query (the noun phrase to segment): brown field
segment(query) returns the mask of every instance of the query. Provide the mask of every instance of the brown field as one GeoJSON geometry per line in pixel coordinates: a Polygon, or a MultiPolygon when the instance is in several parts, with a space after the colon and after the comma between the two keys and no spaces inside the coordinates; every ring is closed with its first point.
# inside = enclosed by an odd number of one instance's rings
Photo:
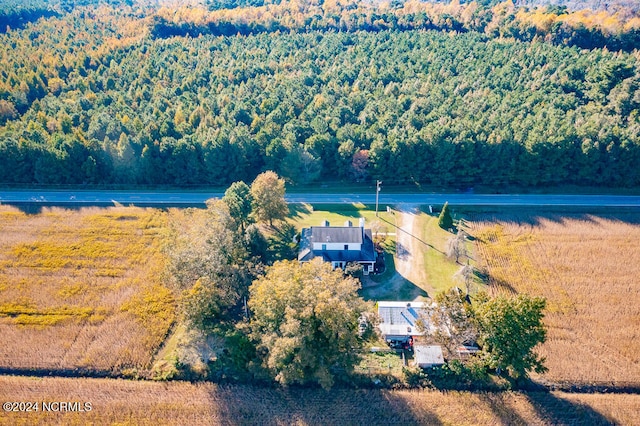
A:
{"type": "Polygon", "coordinates": [[[332,425],[355,424],[503,425],[590,424],[637,424],[640,407],[640,395],[595,395],[552,393],[485,393],[391,390],[357,390],[337,389],[330,392],[308,389],[271,389],[245,386],[204,383],[129,381],[114,379],[91,379],[37,378],[0,376],[0,400],[5,401],[51,401],[91,402],[91,411],[78,413],[33,412],[29,413],[0,412],[0,424],[12,425],[31,424],[115,424],[124,425],[277,424],[313,424],[332,425]]]}
{"type": "Polygon", "coordinates": [[[490,274],[490,290],[495,293],[510,293],[521,292],[545,297],[548,302],[545,321],[548,327],[548,340],[538,351],[547,358],[548,372],[541,378],[556,382],[631,384],[637,387],[640,381],[640,212],[626,211],[616,216],[570,213],[556,215],[519,212],[490,215],[474,214],[470,223],[471,234],[477,238],[478,265],[490,274]]]}
{"type": "Polygon", "coordinates": [[[0,348],[0,369],[51,369],[55,370],[82,369],[117,372],[148,367],[154,352],[162,342],[174,318],[174,297],[160,282],[165,259],[160,249],[168,237],[167,215],[158,210],[134,208],[90,208],[79,210],[47,209],[38,214],[28,215],[15,208],[0,206],[0,333],[2,337],[0,348]]]}

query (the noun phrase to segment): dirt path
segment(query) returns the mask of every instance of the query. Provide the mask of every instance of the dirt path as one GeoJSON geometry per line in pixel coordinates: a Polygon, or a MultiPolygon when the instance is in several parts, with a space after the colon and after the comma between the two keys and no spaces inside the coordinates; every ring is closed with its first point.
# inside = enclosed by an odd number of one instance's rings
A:
{"type": "Polygon", "coordinates": [[[396,231],[396,269],[399,274],[416,285],[423,288],[426,284],[425,266],[423,250],[415,236],[419,238],[420,232],[417,225],[416,216],[417,211],[415,207],[404,207],[396,213],[396,217],[398,229],[396,231]]]}

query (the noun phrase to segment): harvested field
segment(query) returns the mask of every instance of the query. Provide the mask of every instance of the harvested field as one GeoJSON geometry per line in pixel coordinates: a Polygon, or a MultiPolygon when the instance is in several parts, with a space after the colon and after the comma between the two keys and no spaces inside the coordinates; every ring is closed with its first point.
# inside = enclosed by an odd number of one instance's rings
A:
{"type": "Polygon", "coordinates": [[[543,296],[548,300],[545,322],[548,327],[548,340],[538,351],[547,358],[548,372],[542,378],[555,382],[608,384],[637,387],[640,383],[640,296],[638,279],[640,272],[640,212],[626,211],[616,216],[573,213],[552,215],[533,212],[490,215],[472,215],[471,232],[477,239],[476,244],[479,266],[487,271],[490,277],[490,289],[495,293],[524,293],[543,296]]]}
{"type": "Polygon", "coordinates": [[[59,370],[81,369],[112,372],[148,367],[154,352],[162,342],[174,318],[174,299],[172,293],[162,285],[160,276],[164,266],[164,257],[160,250],[168,235],[167,214],[155,209],[125,208],[89,208],[80,210],[46,209],[36,215],[27,215],[14,208],[0,206],[0,332],[2,336],[0,351],[0,369],[59,370]]]}
{"type": "Polygon", "coordinates": [[[640,395],[588,395],[559,393],[485,393],[391,390],[362,390],[336,389],[329,392],[310,389],[272,389],[232,385],[217,385],[209,383],[193,384],[182,382],[165,383],[108,379],[81,379],[12,377],[0,375],[0,398],[4,401],[52,401],[91,402],[91,411],[76,413],[33,412],[29,413],[0,412],[0,424],[128,424],[145,425],[258,424],[262,425],[307,424],[313,425],[372,424],[492,425],[601,424],[635,424],[640,410],[640,395]]]}

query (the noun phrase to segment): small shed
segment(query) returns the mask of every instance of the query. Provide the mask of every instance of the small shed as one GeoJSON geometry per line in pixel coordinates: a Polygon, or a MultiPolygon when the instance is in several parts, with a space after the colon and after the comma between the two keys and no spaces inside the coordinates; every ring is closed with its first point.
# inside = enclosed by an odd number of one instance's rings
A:
{"type": "Polygon", "coordinates": [[[427,368],[431,367],[440,366],[444,364],[444,359],[442,350],[441,346],[435,345],[415,345],[414,348],[414,365],[421,368],[427,368]]]}
{"type": "Polygon", "coordinates": [[[473,355],[474,355],[479,352],[479,348],[477,346],[473,345],[462,345],[457,348],[458,355],[459,355],[461,359],[467,359],[473,355]]]}

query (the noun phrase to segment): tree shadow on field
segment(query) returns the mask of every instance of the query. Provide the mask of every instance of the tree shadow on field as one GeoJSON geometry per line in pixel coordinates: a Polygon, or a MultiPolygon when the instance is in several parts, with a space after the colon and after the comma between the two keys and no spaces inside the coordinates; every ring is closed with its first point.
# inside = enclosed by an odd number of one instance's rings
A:
{"type": "MultiPolygon", "coordinates": [[[[545,390],[523,391],[521,395],[527,399],[536,414],[536,417],[546,424],[559,425],[610,425],[615,423],[587,405],[574,403],[545,390]]],[[[479,394],[479,397],[500,421],[501,424],[510,425],[526,425],[530,423],[508,403],[503,396],[509,395],[503,392],[479,394]]]]}
{"type": "Polygon", "coordinates": [[[289,216],[287,217],[294,218],[299,218],[303,216],[312,212],[314,208],[310,205],[305,203],[291,203],[288,205],[289,209],[289,216]]]}
{"type": "MultiPolygon", "coordinates": [[[[122,204],[115,202],[101,202],[77,204],[49,202],[27,202],[23,203],[10,203],[0,204],[0,205],[13,207],[28,215],[39,215],[45,210],[54,208],[76,212],[89,208],[107,209],[115,207],[128,207],[151,208],[165,210],[169,207],[165,204],[146,203],[138,205],[139,204],[122,204]]],[[[204,205],[181,205],[180,208],[205,208],[204,205]]]]}
{"type": "Polygon", "coordinates": [[[362,210],[370,209],[370,207],[364,204],[354,203],[339,203],[334,204],[317,204],[313,205],[313,211],[325,211],[331,213],[336,213],[342,216],[356,218],[360,218],[362,215],[362,210]]]}
{"type": "Polygon", "coordinates": [[[212,403],[216,406],[220,424],[252,424],[269,425],[292,424],[325,425],[361,425],[384,424],[419,425],[442,425],[440,419],[433,413],[425,411],[415,412],[399,394],[393,391],[373,389],[347,389],[341,388],[328,391],[317,389],[293,387],[289,388],[265,388],[242,385],[217,386],[211,396],[212,403]]]}
{"type": "Polygon", "coordinates": [[[27,215],[38,215],[42,213],[45,209],[58,208],[71,211],[79,211],[83,208],[88,206],[78,205],[63,205],[52,203],[6,203],[5,206],[10,206],[15,208],[19,210],[23,213],[27,215]]]}
{"type": "Polygon", "coordinates": [[[549,424],[560,425],[609,425],[616,424],[615,421],[607,418],[603,415],[587,405],[573,402],[562,398],[551,392],[530,392],[525,395],[535,410],[539,417],[549,424]]]}
{"type": "Polygon", "coordinates": [[[501,397],[505,394],[500,392],[498,393],[490,393],[480,394],[480,399],[485,402],[488,408],[492,411],[494,415],[500,419],[502,425],[527,425],[526,420],[519,414],[505,403],[505,400],[501,397]]]}
{"type": "Polygon", "coordinates": [[[504,280],[499,279],[489,274],[478,273],[478,275],[482,281],[488,284],[488,290],[489,290],[496,294],[506,294],[517,295],[518,293],[516,289],[508,282],[504,280]]]}

